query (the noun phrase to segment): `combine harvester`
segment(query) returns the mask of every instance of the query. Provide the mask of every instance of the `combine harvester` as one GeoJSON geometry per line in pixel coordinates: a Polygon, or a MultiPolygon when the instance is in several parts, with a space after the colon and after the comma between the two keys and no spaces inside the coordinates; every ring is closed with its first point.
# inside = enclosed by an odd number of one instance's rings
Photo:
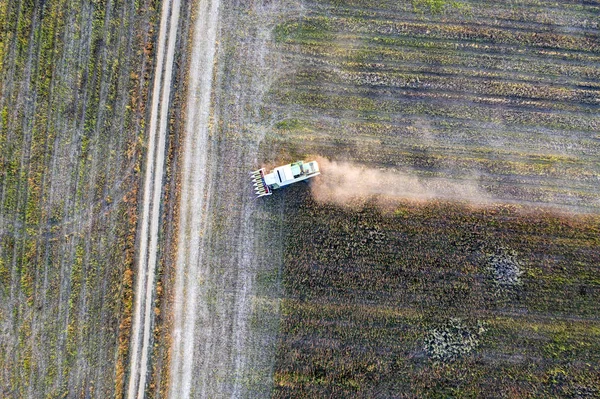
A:
{"type": "Polygon", "coordinates": [[[316,176],[320,174],[318,165],[316,161],[306,162],[298,161],[293,163],[278,167],[272,170],[269,174],[265,174],[264,167],[251,173],[252,179],[257,197],[271,195],[273,190],[316,176]]]}

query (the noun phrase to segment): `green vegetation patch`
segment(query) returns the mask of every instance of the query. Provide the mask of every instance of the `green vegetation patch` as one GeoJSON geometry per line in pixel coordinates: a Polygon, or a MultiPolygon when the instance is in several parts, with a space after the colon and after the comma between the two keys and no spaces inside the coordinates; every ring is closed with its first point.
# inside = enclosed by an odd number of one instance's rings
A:
{"type": "Polygon", "coordinates": [[[429,12],[433,14],[440,14],[446,9],[450,7],[460,10],[469,10],[469,7],[463,3],[455,1],[439,0],[413,0],[413,6],[415,11],[420,12],[429,12]]]}
{"type": "Polygon", "coordinates": [[[280,130],[296,130],[301,129],[304,125],[302,121],[298,119],[288,119],[281,121],[276,124],[276,128],[280,130]]]}
{"type": "Polygon", "coordinates": [[[287,21],[276,26],[274,33],[276,42],[282,42],[292,40],[310,40],[327,41],[332,40],[335,36],[333,32],[333,26],[329,18],[325,17],[318,17],[308,19],[291,21],[287,21]]]}

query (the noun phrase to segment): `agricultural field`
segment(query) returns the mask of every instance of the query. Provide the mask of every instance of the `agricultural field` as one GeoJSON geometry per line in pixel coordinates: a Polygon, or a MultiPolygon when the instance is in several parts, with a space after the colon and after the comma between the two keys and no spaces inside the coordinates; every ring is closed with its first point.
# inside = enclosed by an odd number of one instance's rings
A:
{"type": "Polygon", "coordinates": [[[0,7],[0,398],[115,397],[122,393],[125,381],[130,331],[139,179],[141,174],[145,128],[147,90],[153,69],[153,50],[157,17],[155,1],[22,1],[2,0],[0,7]]]}
{"type": "Polygon", "coordinates": [[[189,0],[0,0],[0,397],[197,398],[434,397],[596,397],[600,395],[600,133],[600,5],[599,1],[464,0],[189,0]],[[319,159],[324,173],[309,185],[298,184],[259,200],[253,198],[248,171],[299,159],[319,159]]]}
{"type": "Polygon", "coordinates": [[[327,167],[310,188],[292,187],[268,199],[283,207],[285,246],[283,253],[281,319],[272,398],[372,397],[597,397],[600,393],[599,345],[600,247],[598,236],[600,201],[600,2],[499,1],[492,4],[476,1],[388,1],[328,0],[303,2],[276,24],[270,48],[286,67],[271,89],[263,111],[272,127],[261,146],[264,161],[321,158],[327,167]],[[404,191],[433,183],[465,188],[465,194],[437,195],[445,190],[432,189],[428,198],[402,199],[404,191]],[[333,187],[331,164],[337,177],[346,167],[349,174],[342,197],[333,187]],[[362,181],[381,176],[388,186],[362,181]]]}
{"type": "Polygon", "coordinates": [[[600,216],[565,216],[538,210],[533,214],[513,205],[479,208],[441,202],[419,203],[391,201],[385,209],[368,204],[360,210],[320,204],[300,190],[286,193],[287,229],[283,281],[286,296],[281,305],[282,322],[272,398],[355,397],[363,398],[484,397],[568,397],[591,398],[600,394],[600,322],[598,318],[600,243],[600,216]]]}
{"type": "Polygon", "coordinates": [[[288,73],[281,77],[272,93],[273,105],[270,109],[276,122],[271,139],[282,146],[297,145],[297,153],[317,155],[412,173],[416,176],[443,178],[473,182],[491,198],[507,202],[547,204],[597,212],[600,205],[598,196],[600,139],[600,69],[599,3],[592,2],[500,1],[489,7],[478,1],[451,2],[435,1],[372,1],[334,0],[303,3],[297,14],[279,23],[273,34],[274,46],[288,64],[288,73]]]}

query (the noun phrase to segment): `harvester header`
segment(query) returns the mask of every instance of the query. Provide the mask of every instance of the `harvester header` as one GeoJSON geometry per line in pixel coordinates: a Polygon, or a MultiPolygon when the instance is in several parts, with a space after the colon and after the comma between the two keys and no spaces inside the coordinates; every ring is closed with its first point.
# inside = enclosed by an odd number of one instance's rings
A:
{"type": "Polygon", "coordinates": [[[277,167],[267,174],[264,167],[251,173],[253,183],[255,192],[258,197],[271,195],[273,190],[280,188],[284,186],[311,178],[320,174],[317,161],[304,162],[298,161],[293,163],[277,167]]]}

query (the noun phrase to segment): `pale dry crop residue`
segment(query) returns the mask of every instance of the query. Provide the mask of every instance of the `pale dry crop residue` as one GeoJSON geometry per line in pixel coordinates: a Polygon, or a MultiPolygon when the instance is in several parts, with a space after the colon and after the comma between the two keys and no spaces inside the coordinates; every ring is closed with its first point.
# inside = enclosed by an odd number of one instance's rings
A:
{"type": "Polygon", "coordinates": [[[202,277],[206,261],[201,250],[203,245],[206,216],[205,207],[210,200],[210,180],[206,177],[208,158],[208,139],[212,85],[218,19],[220,2],[216,0],[201,0],[198,5],[194,30],[193,45],[189,70],[187,109],[189,113],[185,126],[185,137],[181,184],[180,217],[173,314],[174,320],[169,394],[170,398],[188,398],[191,394],[193,376],[191,371],[198,360],[194,355],[194,337],[197,318],[207,319],[205,306],[198,307],[197,292],[200,288],[198,282],[202,277]]]}
{"type": "Polygon", "coordinates": [[[174,399],[197,398],[257,398],[270,396],[276,339],[277,309],[259,314],[256,302],[263,300],[276,305],[272,289],[267,299],[256,282],[259,272],[278,270],[281,244],[269,242],[268,250],[258,246],[265,236],[277,231],[276,225],[257,215],[268,213],[253,197],[248,175],[258,164],[259,145],[265,134],[261,111],[263,100],[277,71],[277,64],[269,58],[270,21],[274,21],[277,8],[269,4],[201,0],[195,5],[187,87],[185,134],[181,147],[182,153],[177,249],[174,276],[168,396],[174,399]],[[258,327],[253,320],[262,320],[258,327]]]}
{"type": "Polygon", "coordinates": [[[456,179],[424,178],[409,170],[391,170],[377,169],[356,163],[331,161],[321,157],[316,157],[322,173],[311,185],[311,189],[314,199],[322,203],[331,203],[341,205],[354,204],[376,196],[392,197],[401,199],[421,201],[433,200],[464,201],[474,204],[483,205],[490,202],[491,198],[478,184],[476,175],[471,179],[458,180],[456,179]]]}

